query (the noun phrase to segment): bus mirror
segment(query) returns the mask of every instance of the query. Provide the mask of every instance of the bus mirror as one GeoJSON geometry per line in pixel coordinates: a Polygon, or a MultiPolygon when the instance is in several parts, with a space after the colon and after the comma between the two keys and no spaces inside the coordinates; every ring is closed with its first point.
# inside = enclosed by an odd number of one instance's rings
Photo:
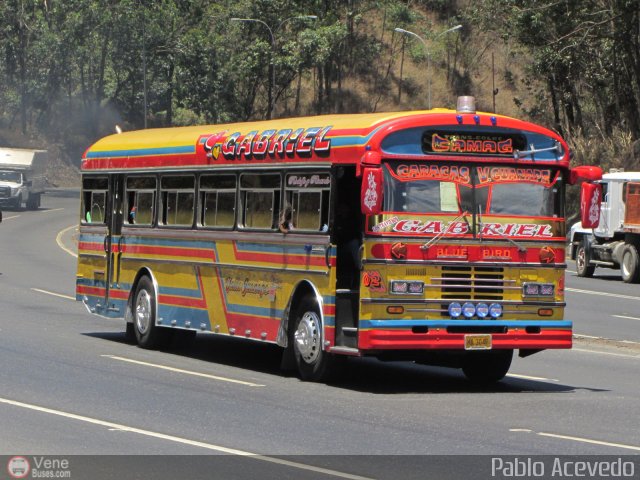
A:
{"type": "Polygon", "coordinates": [[[379,167],[365,167],[363,170],[363,180],[361,190],[361,210],[363,214],[370,215],[374,215],[380,213],[382,208],[383,191],[382,176],[382,169],[379,167]]]}
{"type": "Polygon", "coordinates": [[[599,224],[602,193],[602,187],[600,184],[586,183],[582,183],[580,200],[581,220],[583,228],[596,228],[599,224]]]}
{"type": "Polygon", "coordinates": [[[601,167],[591,166],[579,166],[570,170],[569,180],[569,184],[573,185],[581,181],[586,181],[593,182],[601,179],[603,173],[601,167]]]}
{"type": "Polygon", "coordinates": [[[382,158],[380,153],[376,151],[367,150],[362,157],[360,161],[356,166],[356,177],[360,178],[363,169],[369,166],[380,166],[382,158]]]}

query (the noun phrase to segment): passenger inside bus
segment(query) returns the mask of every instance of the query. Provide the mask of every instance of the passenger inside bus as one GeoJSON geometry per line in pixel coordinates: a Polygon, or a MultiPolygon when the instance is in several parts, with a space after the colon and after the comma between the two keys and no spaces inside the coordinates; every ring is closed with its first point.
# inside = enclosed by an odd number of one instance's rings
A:
{"type": "Polygon", "coordinates": [[[279,230],[283,233],[287,233],[295,228],[292,221],[293,213],[292,207],[289,203],[286,203],[280,216],[279,226],[278,224],[279,230]]]}

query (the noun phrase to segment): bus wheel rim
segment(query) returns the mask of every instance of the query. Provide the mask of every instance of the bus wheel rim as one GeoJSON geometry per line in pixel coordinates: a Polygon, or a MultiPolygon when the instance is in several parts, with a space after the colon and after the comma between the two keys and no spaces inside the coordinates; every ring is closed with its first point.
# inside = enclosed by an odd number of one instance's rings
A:
{"type": "Polygon", "coordinates": [[[302,317],[298,325],[294,335],[296,347],[302,359],[306,363],[311,364],[317,359],[320,352],[320,323],[318,315],[314,312],[306,312],[302,317]]]}
{"type": "Polygon", "coordinates": [[[135,316],[136,320],[136,324],[138,331],[142,334],[146,333],[146,332],[149,327],[151,316],[151,300],[150,296],[146,290],[142,290],[139,294],[137,298],[136,305],[136,312],[135,316]]]}

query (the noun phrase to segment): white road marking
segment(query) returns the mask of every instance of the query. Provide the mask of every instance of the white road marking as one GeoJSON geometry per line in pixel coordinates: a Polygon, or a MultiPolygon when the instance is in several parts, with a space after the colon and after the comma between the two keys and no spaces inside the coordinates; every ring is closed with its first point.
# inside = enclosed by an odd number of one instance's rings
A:
{"type": "Polygon", "coordinates": [[[5,404],[30,410],[54,415],[96,425],[119,431],[134,433],[173,442],[228,454],[241,456],[253,459],[303,470],[311,471],[337,477],[354,480],[370,480],[369,478],[337,471],[271,457],[236,449],[229,448],[208,443],[160,433],[124,425],[89,417],[53,409],[17,401],[0,397],[0,402],[5,404]]]}
{"type": "Polygon", "coordinates": [[[567,268],[566,272],[568,273],[577,274],[577,273],[576,271],[568,270],[567,268]]]}
{"type": "Polygon", "coordinates": [[[48,213],[52,212],[66,210],[63,208],[55,208],[57,209],[43,210],[39,211],[39,213],[48,213]]]}
{"type": "Polygon", "coordinates": [[[544,432],[538,432],[537,435],[554,438],[574,441],[579,442],[612,447],[631,450],[640,451],[640,446],[609,442],[585,438],[566,435],[557,434],[544,432]]]}
{"type": "Polygon", "coordinates": [[[77,298],[66,295],[61,294],[40,289],[36,288],[31,288],[31,290],[41,293],[49,295],[66,299],[75,301],[76,299],[77,298]]]}
{"type": "Polygon", "coordinates": [[[230,378],[211,375],[203,373],[185,370],[172,367],[155,364],[122,357],[110,355],[101,355],[101,357],[108,358],[121,361],[165,370],[180,373],[221,381],[239,384],[252,387],[263,387],[266,385],[252,383],[230,378]]]}
{"type": "Polygon", "coordinates": [[[73,225],[64,229],[58,233],[56,238],[56,242],[60,248],[69,254],[77,258],[78,257],[77,253],[66,247],[62,242],[62,236],[68,231],[74,228],[77,228],[77,225],[73,225]]]}
{"type": "Polygon", "coordinates": [[[611,315],[614,317],[623,319],[627,319],[640,321],[640,318],[628,316],[618,315],[611,315]]]}
{"type": "Polygon", "coordinates": [[[577,348],[572,348],[573,351],[576,351],[586,353],[605,355],[620,357],[627,358],[640,359],[640,355],[631,355],[614,353],[610,352],[606,352],[594,350],[590,350],[577,348]]]}
{"type": "Polygon", "coordinates": [[[522,432],[529,433],[533,431],[529,429],[527,429],[517,428],[513,428],[508,430],[511,432],[522,432]]]}
{"type": "Polygon", "coordinates": [[[3,217],[3,221],[8,220],[14,219],[20,217],[20,215],[13,215],[15,216],[3,217]]]}
{"type": "Polygon", "coordinates": [[[593,336],[581,334],[573,334],[573,337],[576,338],[583,338],[594,339],[605,340],[605,338],[603,337],[593,336]]]}
{"type": "Polygon", "coordinates": [[[640,297],[636,296],[632,296],[602,292],[585,290],[570,288],[565,288],[565,290],[570,292],[587,294],[592,295],[606,296],[611,297],[623,299],[634,300],[639,301],[640,297]]]}
{"type": "Polygon", "coordinates": [[[531,376],[516,374],[507,374],[508,377],[511,377],[521,379],[538,381],[542,381],[559,382],[559,381],[560,380],[556,379],[541,377],[531,376]]]}

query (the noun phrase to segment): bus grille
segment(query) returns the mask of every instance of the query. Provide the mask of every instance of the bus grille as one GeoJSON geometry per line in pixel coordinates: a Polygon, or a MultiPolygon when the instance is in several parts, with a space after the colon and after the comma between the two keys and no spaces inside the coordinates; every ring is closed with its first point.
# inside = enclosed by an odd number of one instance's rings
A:
{"type": "MultiPolygon", "coordinates": [[[[459,301],[476,301],[493,302],[503,300],[504,296],[505,284],[510,282],[504,280],[504,268],[500,267],[448,267],[442,267],[441,278],[432,278],[432,285],[439,285],[441,298],[444,300],[459,301]]],[[[448,304],[442,304],[442,316],[448,316],[447,310],[448,304]]]]}

